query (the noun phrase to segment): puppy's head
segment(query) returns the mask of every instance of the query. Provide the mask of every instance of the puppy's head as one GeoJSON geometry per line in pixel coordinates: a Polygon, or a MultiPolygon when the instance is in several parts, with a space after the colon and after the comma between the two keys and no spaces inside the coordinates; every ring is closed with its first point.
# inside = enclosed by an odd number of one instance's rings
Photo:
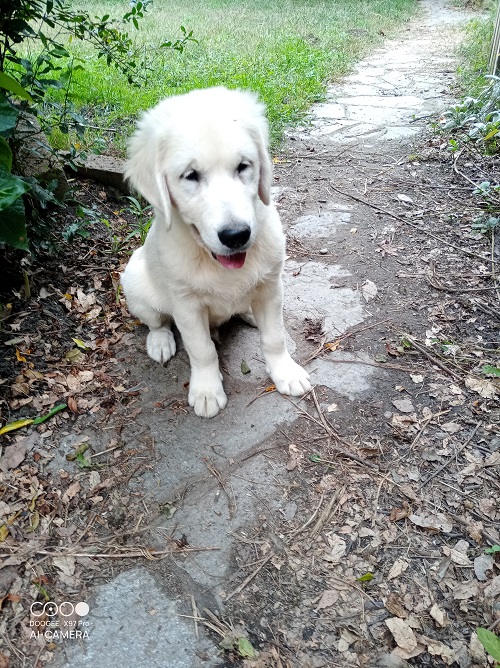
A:
{"type": "Polygon", "coordinates": [[[219,87],[197,91],[164,100],[141,117],[137,131],[130,140],[125,176],[132,184],[155,208],[169,229],[173,219],[172,212],[176,210],[182,222],[189,225],[197,241],[226,268],[237,268],[243,265],[246,252],[254,242],[258,231],[257,207],[259,200],[267,206],[270,202],[270,190],[272,179],[272,167],[268,152],[268,128],[263,106],[252,93],[219,87]]]}

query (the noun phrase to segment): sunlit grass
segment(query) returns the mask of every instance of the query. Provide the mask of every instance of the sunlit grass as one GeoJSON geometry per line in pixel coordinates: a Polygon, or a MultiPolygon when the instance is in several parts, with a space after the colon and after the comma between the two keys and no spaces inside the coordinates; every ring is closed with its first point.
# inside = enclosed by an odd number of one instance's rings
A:
{"type": "MultiPolygon", "coordinates": [[[[273,146],[279,143],[285,127],[299,123],[310,105],[324,96],[326,84],[348,72],[356,61],[415,11],[416,0],[199,0],[184,1],[156,0],[148,9],[139,31],[132,30],[136,45],[144,48],[153,72],[145,72],[147,79],[140,88],[132,87],[123,75],[113,69],[109,69],[81,44],[72,43],[71,49],[83,62],[85,70],[75,73],[71,95],[93,127],[92,136],[112,137],[116,146],[122,148],[139,112],[155,104],[163,97],[201,87],[216,85],[248,88],[256,91],[267,105],[273,146]],[[171,50],[158,51],[156,47],[164,40],[179,37],[181,24],[192,31],[198,43],[189,43],[182,54],[171,50]]],[[[120,18],[129,8],[128,2],[113,0],[88,0],[74,5],[74,9],[84,8],[94,15],[110,14],[120,18]]]]}

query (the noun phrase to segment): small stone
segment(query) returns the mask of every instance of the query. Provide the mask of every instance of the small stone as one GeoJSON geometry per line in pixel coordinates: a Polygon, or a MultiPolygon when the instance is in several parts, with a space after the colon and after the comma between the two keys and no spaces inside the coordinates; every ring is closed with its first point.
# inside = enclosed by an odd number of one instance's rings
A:
{"type": "Polygon", "coordinates": [[[327,248],[323,248],[319,250],[319,253],[323,255],[327,254],[328,253],[328,249],[327,248]]]}

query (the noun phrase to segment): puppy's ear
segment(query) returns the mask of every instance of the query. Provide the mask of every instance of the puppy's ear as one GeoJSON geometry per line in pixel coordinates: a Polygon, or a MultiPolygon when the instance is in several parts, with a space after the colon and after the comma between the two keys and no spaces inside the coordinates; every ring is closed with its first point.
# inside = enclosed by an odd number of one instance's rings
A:
{"type": "Polygon", "coordinates": [[[165,164],[164,158],[166,151],[165,138],[160,136],[158,121],[154,114],[150,112],[146,112],[139,121],[138,128],[130,140],[128,146],[128,159],[126,163],[124,176],[137,191],[164,216],[163,217],[168,230],[171,225],[171,213],[172,205],[165,176],[162,170],[162,165],[165,164]]]}
{"type": "Polygon", "coordinates": [[[271,198],[270,192],[272,183],[273,170],[268,145],[268,130],[267,119],[265,118],[263,105],[257,103],[258,116],[254,117],[254,122],[250,130],[252,136],[258,149],[259,163],[259,179],[258,194],[260,199],[265,205],[269,205],[271,198]]]}
{"type": "Polygon", "coordinates": [[[259,144],[259,156],[260,168],[258,194],[260,199],[265,205],[269,205],[271,200],[271,195],[270,193],[272,181],[272,163],[267,148],[263,143],[261,147],[259,144]]]}

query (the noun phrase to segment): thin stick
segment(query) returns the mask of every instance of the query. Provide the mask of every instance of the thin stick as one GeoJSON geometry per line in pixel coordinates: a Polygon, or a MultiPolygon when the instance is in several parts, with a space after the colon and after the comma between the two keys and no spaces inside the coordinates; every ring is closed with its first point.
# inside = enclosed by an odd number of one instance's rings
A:
{"type": "Polygon", "coordinates": [[[310,518],[301,526],[290,533],[291,536],[294,536],[306,529],[314,520],[319,511],[323,501],[324,497],[324,493],[322,492],[320,500],[316,508],[310,518]]]}
{"type": "Polygon", "coordinates": [[[199,615],[196,604],[193,593],[192,595],[191,593],[191,602],[193,614],[193,618],[195,630],[195,633],[197,638],[199,637],[198,624],[199,615]]]}
{"type": "Polygon", "coordinates": [[[428,358],[431,362],[437,366],[446,373],[452,376],[456,381],[461,381],[461,377],[429,353],[427,350],[408,335],[405,334],[404,336],[417,350],[428,358]]]}
{"type": "Polygon", "coordinates": [[[435,418],[443,415],[449,413],[451,409],[447,409],[449,410],[442,411],[435,414],[433,414],[426,419],[423,424],[420,430],[416,436],[411,444],[410,448],[412,449],[418,441],[423,433],[425,429],[431,421],[435,418]]]}
{"type": "Polygon", "coordinates": [[[376,518],[378,514],[377,510],[378,506],[378,503],[382,487],[384,482],[386,482],[388,478],[386,476],[381,479],[381,480],[378,486],[375,501],[374,500],[373,514],[371,524],[372,528],[374,527],[376,522],[376,518]]]}
{"type": "Polygon", "coordinates": [[[476,425],[473,431],[465,443],[461,446],[459,448],[450,459],[441,466],[424,481],[422,483],[420,489],[427,485],[430,481],[442,472],[469,444],[475,435],[482,423],[480,420],[476,425]]]}
{"type": "Polygon", "coordinates": [[[272,389],[264,389],[261,393],[250,400],[246,406],[247,407],[249,406],[253,403],[258,399],[269,394],[275,393],[276,389],[274,388],[272,389]]]}
{"type": "Polygon", "coordinates": [[[93,458],[113,451],[117,449],[122,447],[121,443],[116,445],[103,451],[98,452],[90,455],[89,458],[93,458]]]}
{"type": "MultiPolygon", "coordinates": [[[[383,324],[389,321],[389,318],[384,320],[375,322],[363,327],[357,328],[350,331],[339,334],[334,340],[339,342],[339,346],[343,340],[362,332],[373,328],[381,324],[383,324]]],[[[323,337],[320,345],[316,351],[306,360],[301,364],[305,365],[324,351],[323,350],[328,333],[323,337]]]]}
{"type": "Polygon", "coordinates": [[[316,395],[315,388],[313,388],[312,391],[312,395],[314,403],[320,419],[325,429],[328,433],[332,432],[330,425],[328,425],[322,412],[316,395]]]}
{"type": "Polygon", "coordinates": [[[484,263],[485,258],[478,254],[466,250],[426,230],[391,212],[381,208],[363,199],[349,193],[344,192],[337,188],[330,182],[330,187],[338,193],[350,198],[393,218],[407,225],[416,229],[422,233],[435,239],[441,243],[449,246],[469,256],[481,259],[484,263]]]}
{"type": "MultiPolygon", "coordinates": [[[[312,416],[288,397],[286,397],[295,407],[312,421],[318,425],[326,429],[328,435],[349,447],[349,444],[336,434],[329,426],[325,428],[323,423],[312,416]]],[[[378,467],[343,449],[336,445],[333,446],[338,454],[354,461],[361,465],[365,466],[378,471],[378,467]]]]}
{"type": "Polygon", "coordinates": [[[235,501],[234,496],[229,493],[225,485],[220,472],[218,470],[212,463],[209,459],[204,457],[203,460],[207,468],[217,480],[228,500],[228,506],[230,518],[234,517],[236,509],[236,505],[235,501]]]}
{"type": "MultiPolygon", "coordinates": [[[[119,559],[128,558],[153,557],[172,553],[172,548],[164,550],[158,550],[150,551],[146,550],[133,552],[117,553],[100,553],[84,552],[80,553],[66,552],[53,552],[45,550],[36,550],[31,553],[30,556],[37,554],[45,555],[53,557],[77,557],[102,558],[119,559]]],[[[184,547],[179,551],[184,552],[212,551],[221,550],[217,547],[184,547]]],[[[12,553],[0,553],[0,558],[6,558],[16,555],[15,551],[12,553]]],[[[20,555],[28,557],[29,555],[20,555]]]]}
{"type": "Polygon", "coordinates": [[[226,602],[242,591],[254,578],[263,567],[263,566],[267,564],[270,559],[276,555],[272,552],[267,555],[259,566],[234,590],[224,599],[226,602]]]}
{"type": "Polygon", "coordinates": [[[388,363],[381,363],[371,362],[363,360],[353,359],[336,359],[326,358],[327,361],[333,363],[347,363],[356,364],[367,365],[383,369],[388,369],[400,371],[408,373],[415,373],[421,370],[408,367],[404,367],[399,365],[388,363]]]}
{"type": "Polygon", "coordinates": [[[496,286],[491,286],[475,288],[455,288],[447,287],[439,283],[435,280],[433,276],[427,275],[427,280],[429,284],[437,290],[446,292],[451,293],[479,292],[486,292],[496,290],[496,286]]]}
{"type": "Polygon", "coordinates": [[[311,538],[314,538],[322,529],[328,520],[331,514],[333,507],[335,503],[338,499],[341,494],[345,491],[345,487],[341,489],[337,489],[333,495],[322,513],[318,519],[310,534],[311,538]]]}

